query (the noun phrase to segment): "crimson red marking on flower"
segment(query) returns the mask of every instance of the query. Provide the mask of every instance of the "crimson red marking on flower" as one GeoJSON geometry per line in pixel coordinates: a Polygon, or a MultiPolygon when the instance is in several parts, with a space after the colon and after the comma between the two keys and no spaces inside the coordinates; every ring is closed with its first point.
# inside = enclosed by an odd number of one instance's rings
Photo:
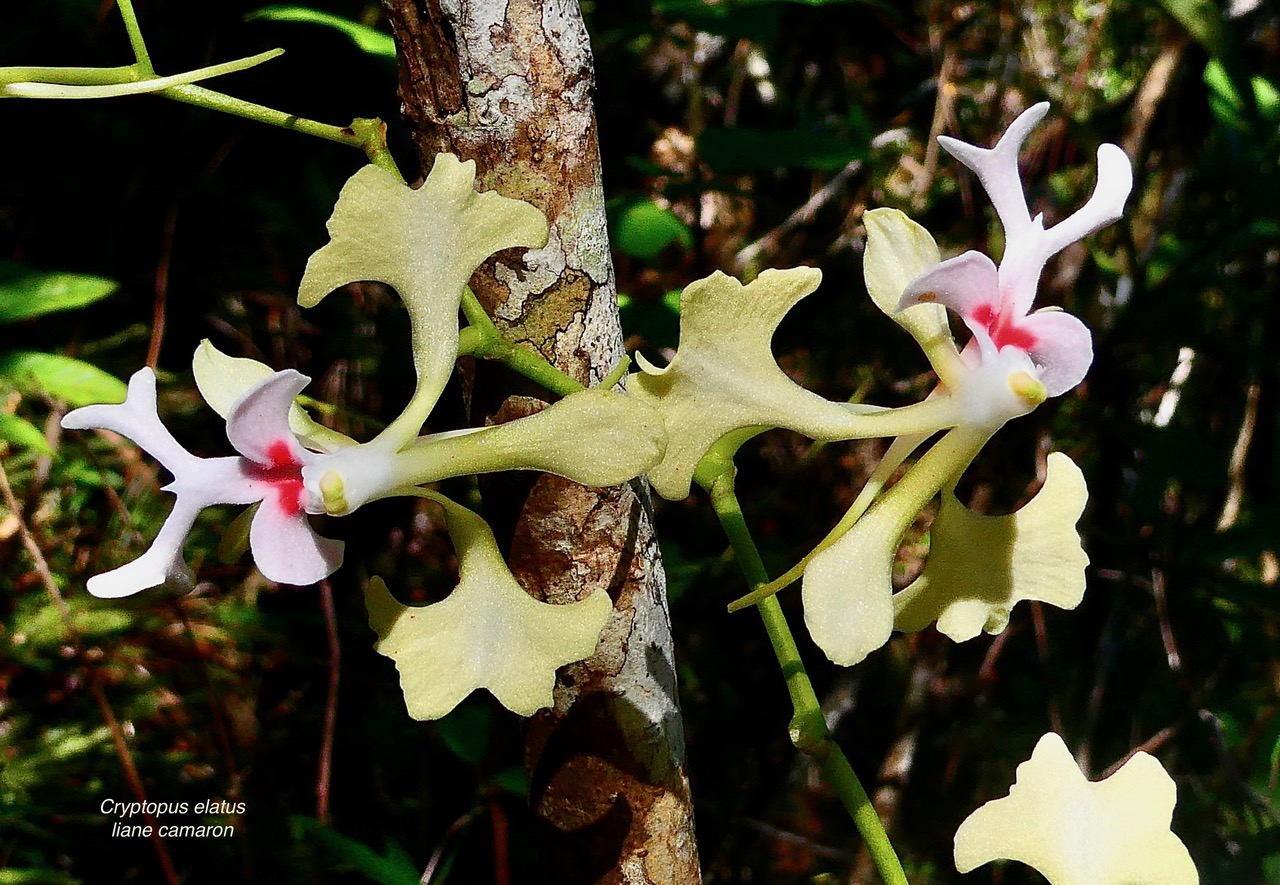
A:
{"type": "Polygon", "coordinates": [[[302,509],[301,499],[304,486],[301,472],[302,464],[295,460],[286,440],[277,440],[268,445],[267,456],[270,461],[269,465],[254,464],[250,471],[253,478],[269,483],[275,493],[277,504],[290,516],[296,516],[302,509]]]}
{"type": "Polygon", "coordinates": [[[1003,322],[1000,312],[991,304],[982,304],[973,311],[973,319],[987,329],[997,350],[1009,345],[1028,353],[1040,340],[1034,334],[1012,322],[1003,322]]]}
{"type": "Polygon", "coordinates": [[[286,440],[279,439],[268,445],[267,455],[272,467],[278,468],[287,466],[300,467],[293,457],[292,452],[286,440]]]}

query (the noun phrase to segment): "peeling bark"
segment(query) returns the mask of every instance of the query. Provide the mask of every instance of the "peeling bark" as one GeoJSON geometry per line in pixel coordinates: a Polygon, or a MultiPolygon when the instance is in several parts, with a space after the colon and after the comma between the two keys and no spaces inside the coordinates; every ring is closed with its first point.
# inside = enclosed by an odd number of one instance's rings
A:
{"type": "MultiPolygon", "coordinates": [[[[546,881],[672,885],[700,882],[678,706],[664,576],[643,484],[595,491],[545,474],[530,481],[485,481],[486,510],[500,538],[509,537],[512,570],[530,593],[551,602],[570,602],[607,587],[616,609],[593,658],[560,671],[553,708],[531,720],[526,751],[533,809],[551,827],[545,843],[546,881]]],[[[594,83],[590,44],[576,0],[383,0],[400,50],[400,86],[403,109],[425,169],[442,149],[477,161],[479,187],[530,202],[544,211],[552,226],[544,249],[497,257],[478,271],[471,284],[505,335],[532,344],[550,361],[586,384],[600,380],[624,355],[609,251],[592,98],[594,83]]],[[[478,365],[470,397],[474,417],[504,422],[543,407],[539,392],[506,371],[478,365]]]]}

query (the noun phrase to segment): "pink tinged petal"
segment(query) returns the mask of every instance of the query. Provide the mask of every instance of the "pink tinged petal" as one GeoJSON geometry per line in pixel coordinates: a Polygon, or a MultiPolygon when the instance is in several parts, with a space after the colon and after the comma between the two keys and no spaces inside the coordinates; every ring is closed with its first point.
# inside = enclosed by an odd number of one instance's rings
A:
{"type": "Polygon", "coordinates": [[[118,404],[86,406],[67,413],[62,420],[62,427],[73,430],[104,429],[118,433],[133,441],[176,476],[198,459],[181,446],[160,421],[157,408],[156,378],[151,368],[142,368],[130,378],[125,402],[118,404]]]}
{"type": "Polygon", "coordinates": [[[278,583],[306,585],[319,581],[333,573],[341,565],[345,546],[343,542],[322,537],[315,533],[303,513],[289,511],[276,499],[269,496],[263,502],[253,520],[250,531],[250,544],[254,561],[265,577],[278,583]]]}
{"type": "Polygon", "coordinates": [[[959,315],[978,339],[989,339],[991,329],[1000,318],[1000,299],[997,268],[989,257],[975,251],[971,251],[939,263],[907,284],[897,309],[902,310],[919,303],[939,303],[959,315]]]}
{"type": "Polygon", "coordinates": [[[1090,331],[1082,321],[1072,315],[1056,309],[1043,309],[1019,321],[1019,327],[1035,339],[1035,343],[1027,351],[1038,370],[1038,378],[1045,386],[1049,396],[1058,396],[1075,387],[1085,376],[1092,362],[1093,351],[1090,331]]]}
{"type": "Polygon", "coordinates": [[[237,451],[258,464],[274,468],[298,468],[314,459],[314,455],[306,450],[299,444],[288,423],[289,409],[296,397],[311,379],[294,370],[283,370],[256,384],[237,399],[227,414],[227,436],[237,451]]]}
{"type": "Polygon", "coordinates": [[[940,136],[938,141],[945,150],[978,175],[997,212],[1005,232],[1006,243],[1018,237],[1032,225],[1019,173],[1018,155],[1022,145],[1032,128],[1049,112],[1049,102],[1041,102],[1027,109],[1012,123],[993,148],[984,149],[950,137],[940,136]]]}

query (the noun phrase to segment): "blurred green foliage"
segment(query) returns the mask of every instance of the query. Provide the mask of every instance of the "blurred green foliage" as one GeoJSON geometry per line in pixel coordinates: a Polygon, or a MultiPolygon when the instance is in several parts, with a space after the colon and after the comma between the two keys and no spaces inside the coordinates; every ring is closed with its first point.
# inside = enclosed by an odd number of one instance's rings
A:
{"type": "MultiPolygon", "coordinates": [[[[628,343],[659,363],[674,348],[680,288],[715,269],[738,273],[805,263],[823,267],[825,284],[782,324],[775,349],[793,376],[826,395],[898,405],[923,396],[932,384],[920,355],[870,304],[861,285],[862,211],[896,205],[930,228],[947,252],[999,248],[997,224],[973,178],[935,147],[940,132],[988,142],[1019,109],[1048,97],[1056,106],[1023,155],[1030,203],[1055,221],[1088,196],[1096,144],[1114,140],[1133,156],[1138,179],[1127,219],[1054,261],[1040,298],[1081,315],[1095,331],[1096,364],[1082,389],[1005,428],[960,489],[979,510],[1006,511],[1030,494],[1047,450],[1066,450],[1085,470],[1093,496],[1082,527],[1093,566],[1079,611],[1017,610],[1007,634],[955,646],[931,632],[900,638],[856,670],[838,672],[804,649],[840,740],[867,785],[882,798],[913,883],[956,883],[949,838],[974,805],[1004,792],[1040,734],[1057,729],[1095,777],[1140,746],[1157,755],[1179,783],[1175,824],[1209,883],[1280,882],[1280,564],[1277,560],[1280,364],[1280,16],[1268,4],[1195,2],[914,3],[657,0],[584,4],[595,43],[601,142],[628,343]]],[[[363,438],[409,394],[407,324],[389,292],[367,285],[303,315],[292,300],[307,255],[322,243],[331,201],[360,158],[341,148],[141,97],[104,103],[0,103],[0,393],[0,454],[22,518],[0,503],[0,883],[161,881],[156,848],[146,839],[112,839],[102,800],[243,800],[246,813],[205,817],[236,826],[234,838],[166,841],[183,882],[408,882],[430,867],[433,882],[490,882],[504,864],[515,882],[538,881],[538,853],[550,838],[524,809],[520,723],[478,696],[435,725],[407,720],[391,666],[372,651],[358,588],[375,571],[422,603],[446,592],[455,565],[438,516],[409,502],[383,502],[324,530],[348,541],[349,563],[332,581],[337,644],[328,637],[321,590],[273,587],[243,559],[222,563],[215,552],[233,513],[205,513],[187,547],[202,582],[186,598],[155,591],[109,604],[86,596],[83,579],[138,555],[167,511],[163,472],[115,437],[60,433],[56,421],[69,405],[123,396],[121,384],[153,351],[162,381],[161,410],[180,440],[201,454],[225,454],[222,425],[196,395],[187,366],[205,336],[226,352],[308,371],[339,428],[363,438]],[[328,769],[320,763],[328,713],[334,721],[328,769]]],[[[865,864],[847,818],[789,745],[786,697],[759,625],[722,609],[744,589],[709,512],[694,501],[660,507],[703,863],[708,883],[861,882],[865,864]]],[[[152,0],[138,6],[160,70],[175,70],[284,45],[287,57],[217,84],[237,95],[331,123],[399,111],[377,3],[347,0],[268,8],[237,0],[202,7],[152,0]]],[[[820,446],[780,432],[763,437],[744,457],[739,488],[771,569],[779,572],[809,548],[848,505],[881,449],[875,442],[820,446]]],[[[121,64],[128,56],[115,11],[94,0],[7,4],[0,14],[0,64],[121,64]]],[[[904,581],[926,548],[927,514],[903,546],[904,581]]],[[[965,883],[1033,881],[1013,865],[970,873],[965,883]]],[[[462,420],[461,394],[452,390],[443,417],[462,420]]]]}

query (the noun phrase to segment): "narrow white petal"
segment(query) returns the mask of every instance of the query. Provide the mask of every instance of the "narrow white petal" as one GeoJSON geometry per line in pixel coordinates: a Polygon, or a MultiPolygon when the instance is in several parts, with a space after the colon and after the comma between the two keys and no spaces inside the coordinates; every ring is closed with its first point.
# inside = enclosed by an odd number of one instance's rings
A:
{"type": "Polygon", "coordinates": [[[183,501],[180,497],[148,550],[136,559],[111,571],[91,577],[86,584],[90,594],[100,598],[119,598],[165,584],[187,589],[193,584],[193,574],[184,560],[182,550],[186,537],[202,507],[197,501],[183,501]]]}
{"type": "Polygon", "coordinates": [[[1019,172],[1019,152],[1028,134],[1047,114],[1050,106],[1047,102],[1041,102],[1027,109],[1012,123],[993,148],[984,149],[950,137],[940,136],[939,142],[949,153],[977,174],[992,202],[1004,228],[1007,241],[1019,236],[1030,227],[1031,221],[1019,172]]]}
{"type": "Polygon", "coordinates": [[[1044,248],[1051,256],[1071,244],[1120,219],[1133,185],[1133,177],[1131,161],[1121,148],[1114,144],[1104,143],[1097,149],[1098,175],[1094,191],[1086,204],[1070,216],[1043,233],[1044,248]]]}
{"type": "Polygon", "coordinates": [[[175,475],[181,473],[187,465],[198,459],[180,445],[159,419],[157,408],[156,379],[151,368],[142,368],[129,379],[127,397],[123,403],[86,406],[67,413],[60,422],[65,429],[81,430],[94,428],[114,431],[130,439],[175,475]]]}

